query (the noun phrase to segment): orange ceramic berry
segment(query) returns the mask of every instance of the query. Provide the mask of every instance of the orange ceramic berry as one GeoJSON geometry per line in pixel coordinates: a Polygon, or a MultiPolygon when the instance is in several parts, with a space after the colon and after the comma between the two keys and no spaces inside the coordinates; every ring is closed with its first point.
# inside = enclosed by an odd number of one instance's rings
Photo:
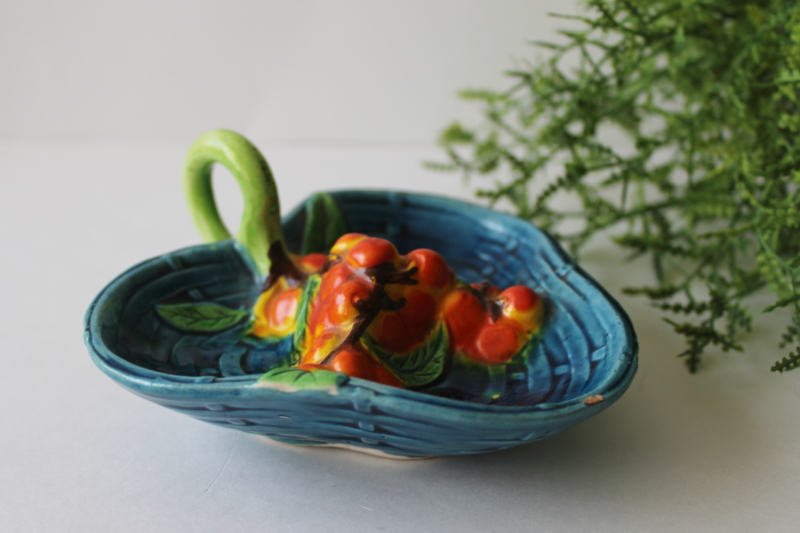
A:
{"type": "Polygon", "coordinates": [[[301,295],[301,288],[297,288],[287,290],[276,296],[269,307],[268,314],[268,319],[270,324],[275,331],[288,333],[293,328],[299,299],[301,295]]]}
{"type": "Polygon", "coordinates": [[[338,287],[352,277],[354,273],[352,267],[344,263],[338,263],[334,265],[322,276],[318,299],[321,301],[325,301],[332,297],[333,294],[338,287]]]}
{"type": "Polygon", "coordinates": [[[431,294],[422,290],[412,288],[404,292],[405,305],[397,311],[383,313],[383,317],[379,319],[379,338],[381,346],[391,351],[400,353],[408,351],[414,346],[423,342],[434,327],[437,316],[437,302],[431,294]]]}
{"type": "Polygon", "coordinates": [[[340,256],[340,257],[345,255],[359,242],[367,238],[367,236],[359,233],[349,233],[342,236],[335,242],[330,251],[330,253],[340,256]]]}
{"type": "Polygon", "coordinates": [[[498,300],[503,306],[502,311],[503,316],[516,322],[525,332],[534,332],[538,331],[543,311],[543,306],[541,301],[537,294],[529,288],[524,286],[514,286],[508,288],[501,293],[498,300]]]}
{"type": "Polygon", "coordinates": [[[521,349],[520,335],[519,331],[513,326],[502,321],[495,323],[490,323],[485,325],[479,333],[475,342],[475,355],[478,355],[485,363],[494,364],[505,363],[521,349]]]}
{"type": "Polygon", "coordinates": [[[348,262],[353,266],[359,268],[367,268],[388,262],[394,263],[398,258],[398,253],[394,245],[390,242],[384,239],[374,238],[369,237],[358,242],[350,251],[348,255],[348,262]]]}
{"type": "Polygon", "coordinates": [[[483,306],[476,296],[465,290],[459,289],[450,293],[442,303],[442,312],[450,334],[452,346],[457,349],[462,349],[470,345],[487,319],[483,306]]]}
{"type": "Polygon", "coordinates": [[[358,316],[359,312],[356,306],[357,302],[369,300],[370,294],[370,288],[366,282],[355,280],[350,280],[342,283],[335,289],[330,299],[327,303],[327,314],[330,324],[335,325],[340,325],[353,320],[358,316]]]}
{"type": "Polygon", "coordinates": [[[381,319],[380,326],[379,337],[381,346],[388,350],[395,352],[402,352],[406,350],[409,345],[409,335],[405,324],[401,316],[396,313],[388,313],[381,319]]]}
{"type": "Polygon", "coordinates": [[[437,306],[436,301],[430,293],[422,290],[411,288],[406,293],[406,304],[398,311],[406,325],[409,337],[409,344],[416,344],[423,341],[426,335],[433,327],[437,311],[437,306]]]}
{"type": "Polygon", "coordinates": [[[452,281],[453,274],[442,256],[432,250],[426,249],[418,249],[409,253],[406,257],[412,264],[418,268],[418,279],[429,286],[439,288],[446,286],[452,281]]]}
{"type": "Polygon", "coordinates": [[[321,253],[313,253],[299,258],[297,261],[298,266],[304,273],[311,274],[319,272],[323,269],[327,256],[321,253]]]}
{"type": "Polygon", "coordinates": [[[371,370],[370,365],[366,364],[366,355],[351,348],[341,350],[329,365],[330,369],[335,371],[344,373],[354,377],[359,377],[365,379],[370,379],[371,370]]]}
{"type": "Polygon", "coordinates": [[[349,347],[339,352],[329,366],[330,370],[341,372],[353,377],[369,380],[394,386],[399,386],[399,382],[377,362],[368,355],[357,348],[349,347]]]}
{"type": "Polygon", "coordinates": [[[291,288],[285,278],[281,277],[270,287],[259,296],[254,308],[254,320],[253,325],[249,333],[255,336],[263,338],[274,336],[283,336],[294,331],[296,325],[295,321],[297,308],[302,291],[299,287],[291,288]]]}
{"type": "Polygon", "coordinates": [[[500,294],[499,299],[504,300],[504,308],[510,307],[522,312],[526,312],[531,310],[538,304],[539,300],[538,295],[531,289],[525,286],[513,286],[506,289],[500,294]]]}

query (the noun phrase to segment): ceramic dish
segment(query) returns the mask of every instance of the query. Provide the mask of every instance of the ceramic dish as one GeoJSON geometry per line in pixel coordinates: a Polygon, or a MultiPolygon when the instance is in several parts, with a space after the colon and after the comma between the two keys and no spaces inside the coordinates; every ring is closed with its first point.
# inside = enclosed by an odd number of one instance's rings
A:
{"type": "MultiPolygon", "coordinates": [[[[523,283],[538,292],[546,302],[546,323],[529,366],[509,369],[500,386],[516,391],[514,403],[483,404],[445,398],[340,375],[335,384],[319,389],[264,388],[258,384],[260,366],[271,356],[233,336],[199,341],[171,328],[156,316],[156,305],[177,296],[194,301],[209,301],[244,309],[250,308],[261,290],[262,278],[247,251],[233,240],[187,248],[143,262],[119,276],[96,297],[85,317],[85,340],[95,364],[115,381],[142,397],[201,420],[294,444],[343,446],[394,457],[419,457],[478,453],[507,448],[554,435],[607,408],[625,392],[636,370],[638,345],[630,322],[623,309],[544,232],[519,219],[452,199],[391,191],[342,191],[329,193],[343,213],[348,230],[391,240],[402,254],[416,248],[431,248],[441,253],[460,278],[472,282],[487,280],[501,287],[523,283]],[[182,359],[182,346],[204,342],[205,358],[182,359]]],[[[283,219],[283,230],[288,249],[301,250],[308,202],[283,219]]]]}
{"type": "MultiPolygon", "coordinates": [[[[235,132],[216,130],[202,136],[190,148],[184,169],[184,189],[193,220],[205,240],[214,244],[192,247],[146,261],[121,275],[98,295],[86,315],[85,341],[96,364],[112,378],[135,393],[170,408],[208,422],[264,435],[287,443],[341,446],[394,457],[483,453],[549,437],[608,407],[627,389],[636,369],[637,341],[625,312],[547,236],[521,219],[446,198],[390,191],[342,191],[316,194],[282,221],[274,178],[263,156],[248,140],[235,132]],[[426,263],[409,263],[403,270],[382,255],[376,267],[340,276],[357,260],[343,259],[339,242],[352,242],[354,232],[379,238],[362,241],[404,254],[421,248],[435,249],[463,282],[489,284],[527,295],[529,319],[506,319],[488,298],[482,304],[467,288],[458,290],[479,305],[447,307],[447,329],[431,329],[428,340],[412,341],[404,322],[386,330],[390,338],[411,342],[411,351],[391,352],[359,339],[372,320],[382,320],[381,332],[408,300],[394,295],[394,301],[382,287],[348,304],[354,306],[354,325],[347,334],[350,361],[379,366],[378,375],[360,370],[367,367],[303,365],[308,330],[319,334],[317,318],[330,300],[298,301],[296,311],[275,311],[264,323],[263,304],[251,315],[256,300],[270,302],[278,288],[300,283],[311,299],[316,287],[312,272],[329,272],[333,283],[384,278],[395,283],[418,285],[408,296],[423,294],[430,281],[422,281],[426,263]],[[211,171],[215,163],[226,165],[243,189],[244,211],[236,241],[221,221],[213,198],[211,171]],[[504,343],[522,337],[486,337],[456,324],[468,323],[470,327],[503,328],[523,327],[513,320],[535,320],[513,334],[530,336],[518,349],[504,343]],[[477,353],[460,343],[477,335],[482,346],[477,353]],[[310,260],[325,262],[305,275],[298,269],[310,260]],[[491,356],[486,363],[463,362],[468,358],[491,356]],[[295,329],[285,330],[286,319],[295,329]]],[[[401,320],[422,321],[426,308],[412,305],[401,320]]],[[[338,361],[339,341],[319,351],[319,357],[338,361]]],[[[282,294],[298,298],[300,285],[282,294]]]]}

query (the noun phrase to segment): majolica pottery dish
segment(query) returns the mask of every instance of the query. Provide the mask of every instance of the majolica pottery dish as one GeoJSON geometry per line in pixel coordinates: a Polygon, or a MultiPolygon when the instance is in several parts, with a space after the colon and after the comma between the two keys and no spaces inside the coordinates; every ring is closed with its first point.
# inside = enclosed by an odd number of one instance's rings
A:
{"type": "Polygon", "coordinates": [[[538,440],[565,430],[611,405],[629,386],[637,367],[637,342],[629,320],[620,306],[545,233],[517,218],[451,199],[392,191],[337,191],[313,196],[279,223],[277,197],[266,163],[249,143],[229,132],[213,132],[204,143],[216,148],[201,155],[190,151],[184,183],[196,224],[209,244],[191,247],[145,261],[117,277],[96,297],[86,314],[85,340],[94,361],[111,378],[138,395],[201,420],[295,444],[340,446],[395,457],[420,457],[488,452],[538,440]],[[296,254],[325,250],[342,234],[355,232],[390,240],[401,254],[420,248],[436,249],[460,278],[470,283],[487,281],[502,288],[520,284],[538,292],[545,306],[542,328],[524,355],[476,374],[466,392],[454,394],[439,381],[417,388],[400,388],[334,372],[269,372],[291,347],[291,341],[264,342],[246,335],[247,317],[260,295],[269,269],[268,248],[281,233],[287,250],[296,254]],[[244,189],[245,209],[239,235],[233,241],[215,211],[209,171],[214,161],[226,164],[244,189]],[[213,332],[177,326],[164,318],[164,306],[224,309],[231,322],[213,332]],[[339,214],[335,224],[319,219],[327,211],[339,214]]]}

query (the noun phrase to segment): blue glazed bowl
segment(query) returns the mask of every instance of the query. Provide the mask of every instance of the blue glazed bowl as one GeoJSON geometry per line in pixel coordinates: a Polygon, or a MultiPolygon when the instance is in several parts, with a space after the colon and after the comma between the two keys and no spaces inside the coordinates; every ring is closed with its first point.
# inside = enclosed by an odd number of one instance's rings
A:
{"type": "MultiPolygon", "coordinates": [[[[499,286],[526,285],[538,292],[546,303],[545,327],[528,365],[508,370],[499,386],[512,392],[489,404],[458,400],[342,376],[334,387],[326,389],[281,390],[259,386],[257,380],[271,354],[245,343],[236,332],[201,341],[171,328],[156,316],[155,307],[168,300],[212,301],[231,307],[250,308],[261,291],[262,280],[247,251],[234,240],[191,247],[145,261],[119,276],[98,295],[85,314],[85,342],[97,367],[124,387],[151,401],[210,423],[261,435],[292,444],[341,446],[394,457],[420,457],[480,453],[512,447],[554,435],[602,411],[619,398],[628,387],[636,371],[638,344],[630,322],[622,308],[545,233],[520,219],[450,199],[390,191],[342,191],[330,193],[343,213],[348,230],[391,240],[402,254],[421,247],[437,250],[461,278],[470,282],[487,281],[499,286]],[[193,346],[195,358],[188,359],[184,347],[193,346]],[[205,357],[196,357],[198,346],[205,357]]],[[[287,247],[294,252],[301,248],[306,207],[302,206],[282,220],[287,247]]]]}

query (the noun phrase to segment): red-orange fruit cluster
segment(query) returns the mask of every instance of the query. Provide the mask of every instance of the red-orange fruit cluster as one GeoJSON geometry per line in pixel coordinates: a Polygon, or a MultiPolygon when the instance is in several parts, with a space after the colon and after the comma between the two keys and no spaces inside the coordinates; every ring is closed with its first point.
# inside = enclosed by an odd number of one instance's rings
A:
{"type": "MultiPolygon", "coordinates": [[[[462,354],[470,360],[485,364],[505,363],[516,354],[539,328],[542,316],[542,303],[534,291],[524,286],[510,287],[502,291],[488,284],[469,285],[458,280],[443,258],[431,249],[417,249],[402,257],[390,241],[358,234],[346,234],[332,246],[329,256],[315,254],[293,259],[302,272],[320,275],[319,286],[308,305],[299,358],[299,367],[308,370],[326,369],[395,386],[403,386],[403,382],[387,368],[365,346],[361,335],[368,335],[372,342],[386,351],[399,355],[408,354],[428,340],[432,332],[442,324],[447,328],[449,352],[462,354]],[[389,278],[381,278],[378,272],[389,272],[389,278]]],[[[297,323],[302,287],[279,278],[263,293],[254,310],[255,320],[251,333],[260,337],[285,335],[288,331],[304,325],[297,323]]]]}

